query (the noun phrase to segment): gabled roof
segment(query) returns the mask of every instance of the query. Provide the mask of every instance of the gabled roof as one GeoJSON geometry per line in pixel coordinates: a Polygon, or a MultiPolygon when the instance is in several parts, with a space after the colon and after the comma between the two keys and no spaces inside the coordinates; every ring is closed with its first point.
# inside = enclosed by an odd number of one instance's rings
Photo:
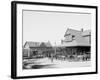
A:
{"type": "Polygon", "coordinates": [[[75,41],[76,41],[78,46],[90,46],[90,43],[81,35],[80,35],[76,37],[75,41]]]}
{"type": "Polygon", "coordinates": [[[52,47],[51,43],[49,42],[34,42],[30,41],[32,42],[28,41],[27,41],[24,46],[24,48],[27,44],[29,47],[52,47]]]}
{"type": "Polygon", "coordinates": [[[91,35],[91,30],[84,30],[86,31],[82,32],[82,36],[91,35]]]}
{"type": "Polygon", "coordinates": [[[80,34],[82,32],[77,30],[71,29],[68,28],[65,33],[64,37],[67,35],[72,34],[72,35],[76,34],[80,34]]]}
{"type": "Polygon", "coordinates": [[[45,42],[46,47],[52,47],[51,43],[49,42],[45,42]]]}
{"type": "Polygon", "coordinates": [[[29,47],[39,47],[40,45],[40,43],[38,42],[27,41],[24,46],[24,48],[27,44],[29,47]]]}
{"type": "Polygon", "coordinates": [[[40,47],[52,47],[52,46],[50,42],[42,42],[40,45],[40,47]]]}

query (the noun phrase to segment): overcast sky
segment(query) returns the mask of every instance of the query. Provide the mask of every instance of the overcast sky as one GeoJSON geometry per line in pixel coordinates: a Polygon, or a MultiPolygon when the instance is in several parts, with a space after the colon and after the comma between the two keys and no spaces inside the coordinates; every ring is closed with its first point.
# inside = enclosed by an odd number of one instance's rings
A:
{"type": "Polygon", "coordinates": [[[86,30],[91,28],[91,14],[83,14],[69,13],[65,12],[67,13],[51,12],[35,11],[23,11],[23,45],[26,41],[41,42],[45,42],[50,41],[53,46],[56,41],[56,44],[60,44],[62,38],[63,39],[64,39],[64,35],[68,27],[69,28],[79,30],[81,30],[82,27],[85,31],[86,30]]]}

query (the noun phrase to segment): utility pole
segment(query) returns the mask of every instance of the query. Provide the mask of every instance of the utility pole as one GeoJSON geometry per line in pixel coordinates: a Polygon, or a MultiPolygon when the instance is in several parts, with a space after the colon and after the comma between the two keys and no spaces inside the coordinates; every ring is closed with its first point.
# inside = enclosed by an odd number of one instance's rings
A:
{"type": "Polygon", "coordinates": [[[89,37],[89,42],[91,45],[91,33],[89,31],[90,36],[89,37]]]}
{"type": "Polygon", "coordinates": [[[56,41],[55,43],[55,55],[56,53],[56,41]]]}

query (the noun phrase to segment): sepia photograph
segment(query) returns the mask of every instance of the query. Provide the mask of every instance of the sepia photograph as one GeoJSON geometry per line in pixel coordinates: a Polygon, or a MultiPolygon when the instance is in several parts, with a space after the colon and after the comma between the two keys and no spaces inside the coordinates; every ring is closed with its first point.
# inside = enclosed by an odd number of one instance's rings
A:
{"type": "Polygon", "coordinates": [[[12,68],[11,72],[12,78],[16,79],[21,78],[29,78],[42,77],[63,76],[71,75],[92,74],[96,74],[97,72],[97,6],[80,5],[60,4],[48,3],[28,2],[13,1],[12,4],[12,64],[12,68]]]}

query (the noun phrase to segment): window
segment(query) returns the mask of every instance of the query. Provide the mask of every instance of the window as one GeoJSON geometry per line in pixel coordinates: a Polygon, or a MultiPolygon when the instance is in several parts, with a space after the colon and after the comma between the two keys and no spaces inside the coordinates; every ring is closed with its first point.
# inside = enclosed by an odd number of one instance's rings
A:
{"type": "Polygon", "coordinates": [[[75,35],[72,35],[72,40],[76,39],[75,38],[75,35]]]}

